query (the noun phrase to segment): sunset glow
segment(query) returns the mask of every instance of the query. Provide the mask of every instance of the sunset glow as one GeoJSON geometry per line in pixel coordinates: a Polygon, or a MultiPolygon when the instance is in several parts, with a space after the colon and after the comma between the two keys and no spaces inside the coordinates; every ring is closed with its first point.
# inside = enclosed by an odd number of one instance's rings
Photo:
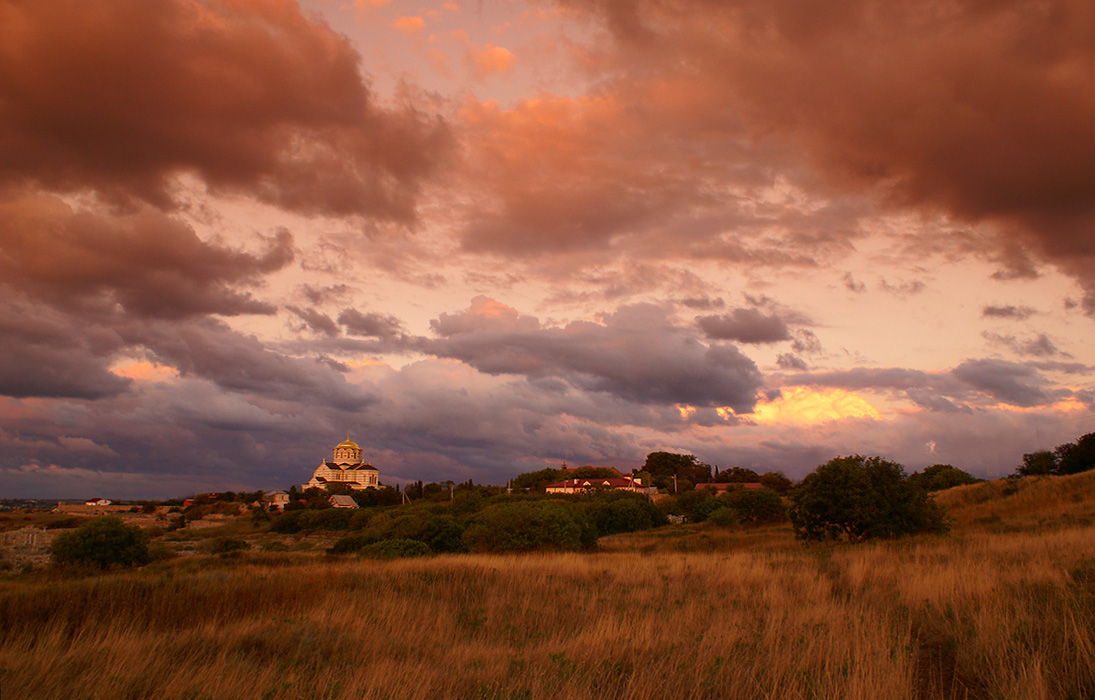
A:
{"type": "Polygon", "coordinates": [[[84,486],[62,487],[40,464],[80,474],[126,474],[130,497],[178,496],[177,489],[248,490],[300,483],[328,447],[350,432],[391,483],[453,479],[502,484],[519,472],[561,464],[637,467],[652,450],[685,451],[710,464],[739,464],[800,478],[827,456],[878,451],[912,469],[946,462],[983,477],[1007,474],[1028,454],[1095,431],[1095,51],[1090,0],[912,3],[665,0],[484,2],[111,0],[64,4],[0,0],[0,482],[6,495],[83,497],[84,486]]]}

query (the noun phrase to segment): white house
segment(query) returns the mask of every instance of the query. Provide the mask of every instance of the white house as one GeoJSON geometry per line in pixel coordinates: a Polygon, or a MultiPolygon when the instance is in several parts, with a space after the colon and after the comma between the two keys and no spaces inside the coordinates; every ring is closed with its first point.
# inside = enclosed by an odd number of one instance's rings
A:
{"type": "Polygon", "coordinates": [[[652,487],[644,487],[640,478],[632,477],[619,477],[615,478],[583,478],[568,479],[550,484],[545,487],[548,494],[571,494],[599,490],[621,490],[644,494],[656,493],[656,489],[652,487]]]}

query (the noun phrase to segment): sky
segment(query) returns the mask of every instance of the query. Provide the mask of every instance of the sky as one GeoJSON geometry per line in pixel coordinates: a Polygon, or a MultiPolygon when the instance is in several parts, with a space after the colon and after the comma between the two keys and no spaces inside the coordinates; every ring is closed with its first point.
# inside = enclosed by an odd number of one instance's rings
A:
{"type": "Polygon", "coordinates": [[[781,471],[796,480],[838,454],[880,455],[913,470],[944,462],[985,478],[1011,474],[1026,453],[1051,448],[1095,430],[1095,11],[1090,0],[495,0],[424,2],[397,0],[0,0],[0,498],[170,498],[206,491],[284,488],[305,482],[338,441],[352,436],[387,484],[447,480],[502,484],[517,474],[563,464],[636,468],[653,451],[688,453],[711,465],[781,471]]]}

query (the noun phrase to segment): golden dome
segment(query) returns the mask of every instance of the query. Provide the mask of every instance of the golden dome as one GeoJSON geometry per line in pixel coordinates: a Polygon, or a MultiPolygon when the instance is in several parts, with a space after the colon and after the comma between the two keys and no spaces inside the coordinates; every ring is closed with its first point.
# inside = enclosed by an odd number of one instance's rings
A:
{"type": "Polygon", "coordinates": [[[347,439],[337,445],[335,449],[346,447],[357,450],[361,448],[359,445],[347,437],[347,439]]]}

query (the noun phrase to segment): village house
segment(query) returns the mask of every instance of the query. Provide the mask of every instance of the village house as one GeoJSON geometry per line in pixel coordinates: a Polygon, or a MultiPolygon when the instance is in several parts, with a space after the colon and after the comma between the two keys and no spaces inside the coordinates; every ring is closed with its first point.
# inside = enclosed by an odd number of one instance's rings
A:
{"type": "Polygon", "coordinates": [[[288,503],[290,499],[289,494],[281,489],[265,492],[263,498],[268,507],[283,509],[288,503]]]}
{"type": "Polygon", "coordinates": [[[379,487],[379,472],[375,467],[363,461],[361,447],[348,438],[334,447],[332,459],[322,461],[315,471],[310,481],[303,485],[303,488],[321,488],[326,490],[330,484],[341,484],[356,490],[379,487]]]}
{"type": "Polygon", "coordinates": [[[618,477],[614,478],[580,478],[568,479],[547,485],[545,489],[548,494],[566,494],[583,493],[598,490],[619,490],[645,494],[656,493],[656,488],[643,486],[641,478],[633,477],[618,477]]]}
{"type": "Polygon", "coordinates": [[[355,500],[350,495],[332,495],[330,498],[330,503],[333,508],[356,509],[358,506],[355,500]]]}

